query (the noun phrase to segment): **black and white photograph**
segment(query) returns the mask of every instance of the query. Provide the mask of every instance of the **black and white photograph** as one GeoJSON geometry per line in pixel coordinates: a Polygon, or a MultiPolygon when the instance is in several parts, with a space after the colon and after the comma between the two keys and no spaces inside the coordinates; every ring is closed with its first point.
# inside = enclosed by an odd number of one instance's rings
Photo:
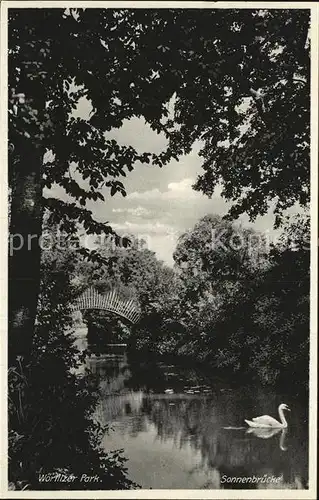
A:
{"type": "Polygon", "coordinates": [[[305,2],[129,2],[5,1],[1,3],[1,186],[3,253],[1,281],[1,364],[3,368],[2,400],[6,427],[1,450],[2,474],[1,498],[85,498],[109,498],[117,491],[124,498],[266,498],[315,499],[316,484],[316,309],[318,93],[318,4],[305,2]]]}

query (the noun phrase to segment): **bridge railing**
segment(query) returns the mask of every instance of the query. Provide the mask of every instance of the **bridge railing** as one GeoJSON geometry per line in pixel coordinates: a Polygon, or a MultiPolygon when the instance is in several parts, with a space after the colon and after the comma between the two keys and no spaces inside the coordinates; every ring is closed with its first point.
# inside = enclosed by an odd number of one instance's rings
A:
{"type": "Polygon", "coordinates": [[[123,299],[115,288],[111,291],[110,291],[105,295],[100,294],[98,291],[91,287],[76,298],[71,307],[73,311],[89,309],[96,309],[103,310],[114,313],[128,320],[133,324],[139,321],[141,312],[138,303],[133,299],[123,299]]]}

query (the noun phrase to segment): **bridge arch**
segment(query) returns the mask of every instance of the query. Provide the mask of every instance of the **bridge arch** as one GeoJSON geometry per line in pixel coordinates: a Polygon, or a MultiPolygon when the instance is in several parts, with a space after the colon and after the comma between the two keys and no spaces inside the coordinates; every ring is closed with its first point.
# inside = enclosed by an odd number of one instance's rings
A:
{"type": "Polygon", "coordinates": [[[118,290],[115,288],[104,294],[99,293],[94,287],[90,287],[75,299],[71,305],[72,312],[82,311],[88,309],[95,309],[102,310],[113,313],[129,321],[130,323],[135,324],[139,321],[141,314],[140,307],[136,300],[132,299],[123,298],[118,290]]]}

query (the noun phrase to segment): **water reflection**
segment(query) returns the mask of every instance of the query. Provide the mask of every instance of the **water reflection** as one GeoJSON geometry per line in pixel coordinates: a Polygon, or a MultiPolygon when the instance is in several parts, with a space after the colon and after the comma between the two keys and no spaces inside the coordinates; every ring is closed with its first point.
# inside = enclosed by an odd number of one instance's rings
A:
{"type": "Polygon", "coordinates": [[[113,430],[106,435],[103,443],[106,450],[124,448],[130,477],[144,488],[299,488],[307,488],[307,428],[304,411],[297,401],[288,401],[292,411],[289,429],[255,429],[243,427],[244,416],[254,411],[270,413],[285,397],[259,390],[233,390],[221,386],[220,382],[210,383],[191,372],[188,380],[186,371],[172,366],[158,365],[141,375],[141,367],[136,371],[123,359],[112,364],[104,360],[90,360],[90,368],[100,379],[101,398],[96,413],[101,423],[110,423],[113,430]],[[273,476],[277,482],[242,483],[240,479],[240,478],[273,476]]]}
{"type": "Polygon", "coordinates": [[[278,428],[269,429],[263,428],[251,428],[247,429],[246,434],[252,434],[259,438],[264,439],[268,439],[280,433],[280,436],[279,447],[282,451],[286,451],[288,449],[285,445],[285,439],[287,434],[287,430],[286,428],[282,429],[278,428]]]}

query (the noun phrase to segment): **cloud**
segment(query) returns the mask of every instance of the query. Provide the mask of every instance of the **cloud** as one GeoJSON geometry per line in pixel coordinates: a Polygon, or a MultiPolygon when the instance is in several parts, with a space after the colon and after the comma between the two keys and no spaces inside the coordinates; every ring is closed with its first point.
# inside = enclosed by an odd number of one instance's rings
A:
{"type": "Polygon", "coordinates": [[[158,222],[134,223],[128,220],[122,223],[113,223],[112,226],[115,231],[120,235],[129,237],[129,236],[134,235],[140,240],[144,240],[144,247],[156,253],[158,258],[171,266],[174,264],[173,255],[180,232],[173,226],[158,222]]]}
{"type": "Polygon", "coordinates": [[[190,191],[188,190],[192,190],[192,186],[194,182],[194,180],[190,178],[185,178],[178,182],[172,182],[168,184],[168,189],[169,191],[178,192],[184,193],[190,191]]]}
{"type": "Polygon", "coordinates": [[[152,211],[148,210],[141,206],[139,206],[135,208],[128,208],[130,207],[122,208],[113,208],[112,211],[114,213],[125,213],[138,217],[148,216],[152,215],[152,211]]]}
{"type": "Polygon", "coordinates": [[[138,236],[139,234],[143,235],[147,234],[168,235],[174,236],[178,234],[178,232],[174,226],[156,221],[157,222],[140,222],[138,223],[127,220],[123,222],[112,223],[112,227],[117,231],[125,232],[133,234],[138,236]]]}
{"type": "MultiPolygon", "coordinates": [[[[128,195],[124,202],[125,206],[130,207],[131,212],[128,210],[126,215],[133,214],[134,207],[143,207],[144,213],[140,211],[141,217],[147,219],[148,222],[159,222],[173,226],[179,230],[186,230],[193,226],[198,219],[208,213],[221,214],[225,214],[227,210],[227,204],[224,199],[220,197],[220,189],[217,189],[215,194],[211,199],[199,192],[195,191],[192,187],[195,181],[193,177],[187,177],[173,182],[168,182],[163,190],[156,188],[140,192],[136,191],[128,195]]],[[[116,222],[123,222],[117,219],[116,222]]]]}
{"type": "Polygon", "coordinates": [[[115,220],[110,221],[112,226],[119,234],[133,235],[145,241],[147,248],[156,252],[157,256],[169,265],[173,264],[173,254],[178,238],[183,232],[192,227],[199,218],[208,213],[225,213],[225,202],[218,194],[211,200],[201,193],[194,191],[192,187],[195,181],[194,177],[188,176],[168,183],[164,189],[152,188],[141,192],[136,190],[123,199],[120,207],[114,207],[112,211],[115,220]]]}
{"type": "Polygon", "coordinates": [[[146,201],[151,200],[159,200],[168,201],[176,199],[177,200],[189,199],[190,198],[194,199],[198,199],[202,198],[202,195],[191,188],[194,183],[194,179],[189,178],[185,178],[177,182],[172,182],[167,185],[167,191],[161,191],[157,188],[149,190],[142,192],[135,191],[128,195],[127,200],[142,200],[146,201]]]}

